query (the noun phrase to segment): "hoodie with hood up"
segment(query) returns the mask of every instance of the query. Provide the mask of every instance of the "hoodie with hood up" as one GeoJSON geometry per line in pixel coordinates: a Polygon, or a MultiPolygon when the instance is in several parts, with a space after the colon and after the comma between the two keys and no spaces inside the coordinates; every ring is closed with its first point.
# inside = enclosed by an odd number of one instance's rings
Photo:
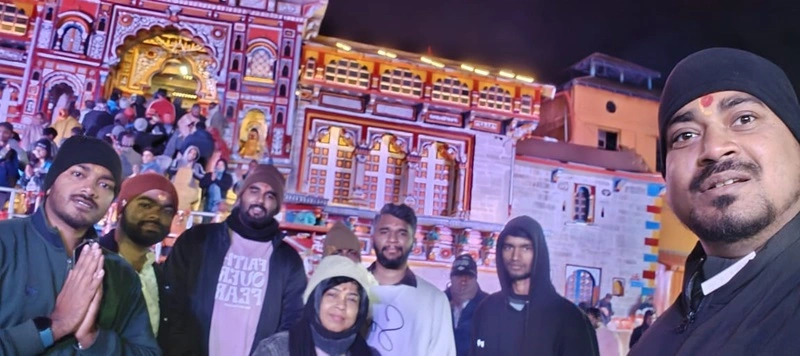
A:
{"type": "Polygon", "coordinates": [[[587,317],[574,305],[556,292],[550,279],[550,268],[549,255],[543,231],[539,223],[527,216],[521,216],[511,220],[500,234],[497,245],[497,271],[502,291],[490,295],[482,302],[475,313],[473,321],[471,355],[540,355],[591,356],[599,354],[595,332],[587,317]],[[530,287],[527,295],[516,295],[513,290],[513,282],[505,266],[502,251],[508,236],[527,238],[531,239],[534,253],[530,276],[530,287]]]}

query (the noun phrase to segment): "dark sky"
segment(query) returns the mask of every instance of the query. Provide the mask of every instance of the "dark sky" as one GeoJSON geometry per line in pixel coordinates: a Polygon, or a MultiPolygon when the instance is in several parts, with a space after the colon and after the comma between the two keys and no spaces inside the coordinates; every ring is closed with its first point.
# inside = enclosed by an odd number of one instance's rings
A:
{"type": "Polygon", "coordinates": [[[796,88],[800,88],[800,6],[791,4],[800,1],[716,0],[675,0],[669,1],[636,0],[331,0],[320,34],[424,54],[430,46],[434,55],[446,58],[510,69],[534,76],[538,81],[559,84],[568,78],[567,68],[592,52],[603,52],[660,71],[664,80],[673,66],[686,55],[703,48],[715,46],[727,46],[749,50],[773,60],[788,73],[796,88]]]}

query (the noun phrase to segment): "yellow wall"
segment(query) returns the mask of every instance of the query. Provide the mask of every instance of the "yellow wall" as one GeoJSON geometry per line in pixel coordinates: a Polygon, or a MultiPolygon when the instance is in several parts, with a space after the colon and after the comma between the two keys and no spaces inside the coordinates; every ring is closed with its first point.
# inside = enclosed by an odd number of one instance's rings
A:
{"type": "Polygon", "coordinates": [[[583,145],[597,147],[598,139],[598,130],[602,129],[619,132],[618,144],[634,150],[643,157],[653,172],[656,166],[656,146],[658,134],[657,120],[658,102],[586,86],[575,84],[571,89],[573,112],[570,124],[570,142],[583,145]],[[606,110],[607,101],[613,101],[617,110],[613,114],[606,110]]]}
{"type": "Polygon", "coordinates": [[[696,236],[681,223],[668,206],[664,205],[661,216],[661,228],[659,242],[659,251],[681,253],[687,256],[694,247],[698,240],[696,236]]]}

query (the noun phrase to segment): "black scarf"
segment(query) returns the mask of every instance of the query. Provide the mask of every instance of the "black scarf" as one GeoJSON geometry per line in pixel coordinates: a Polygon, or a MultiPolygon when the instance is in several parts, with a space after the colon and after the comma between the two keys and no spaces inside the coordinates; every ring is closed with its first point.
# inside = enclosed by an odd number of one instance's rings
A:
{"type": "Polygon", "coordinates": [[[372,355],[369,347],[362,336],[358,334],[359,326],[365,322],[360,315],[351,329],[336,333],[329,331],[322,326],[318,316],[317,304],[322,295],[321,288],[315,288],[305,306],[303,316],[300,321],[289,330],[289,356],[316,356],[316,346],[331,356],[336,356],[344,354],[355,356],[368,356],[372,355]]]}
{"type": "Polygon", "coordinates": [[[226,218],[225,223],[235,232],[246,239],[261,242],[267,242],[276,237],[280,238],[280,232],[279,223],[273,218],[264,228],[254,228],[243,223],[241,217],[241,212],[239,207],[235,207],[232,211],[230,215],[226,218]]]}

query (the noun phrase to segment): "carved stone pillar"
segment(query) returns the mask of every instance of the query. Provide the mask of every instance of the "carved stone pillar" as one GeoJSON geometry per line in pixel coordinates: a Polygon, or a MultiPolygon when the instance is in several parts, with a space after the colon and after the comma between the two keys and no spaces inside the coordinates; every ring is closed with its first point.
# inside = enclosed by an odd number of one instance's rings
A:
{"type": "Polygon", "coordinates": [[[458,180],[455,192],[455,212],[457,217],[462,218],[467,218],[467,213],[465,209],[466,204],[464,200],[465,196],[466,172],[467,164],[462,162],[466,161],[463,157],[458,164],[458,180]]]}
{"type": "Polygon", "coordinates": [[[368,197],[364,189],[365,167],[368,156],[369,158],[370,150],[367,144],[361,144],[356,147],[355,151],[354,174],[354,182],[350,196],[350,202],[355,205],[360,206],[367,206],[368,204],[366,197],[368,197]]]}
{"type": "Polygon", "coordinates": [[[401,195],[403,203],[404,203],[412,207],[419,212],[423,207],[416,206],[416,198],[414,195],[414,186],[420,161],[422,157],[415,153],[411,153],[406,156],[401,184],[401,195]]]}
{"type": "Polygon", "coordinates": [[[310,189],[309,185],[310,179],[311,168],[313,151],[316,145],[316,139],[313,133],[309,133],[307,139],[307,144],[305,152],[305,159],[303,164],[305,165],[303,172],[303,192],[309,193],[310,189]]]}

